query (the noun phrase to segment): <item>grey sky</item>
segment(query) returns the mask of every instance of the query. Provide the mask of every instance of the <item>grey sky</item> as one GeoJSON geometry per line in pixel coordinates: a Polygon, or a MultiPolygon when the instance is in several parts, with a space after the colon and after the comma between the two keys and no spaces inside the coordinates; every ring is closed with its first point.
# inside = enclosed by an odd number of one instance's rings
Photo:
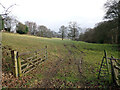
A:
{"type": "MultiPolygon", "coordinates": [[[[11,14],[15,16],[17,16],[18,20],[24,23],[26,21],[32,21],[37,23],[37,25],[44,25],[51,29],[51,30],[58,31],[59,27],[62,25],[63,25],[67,26],[69,21],[75,21],[83,28],[87,28],[92,27],[90,28],[94,27],[95,24],[103,20],[104,12],[105,11],[103,7],[104,3],[108,0],[0,0],[0,1],[5,7],[9,7],[11,5],[16,3],[18,5],[11,8],[12,12],[11,14]]],[[[3,10],[1,6],[0,7],[0,12],[1,14],[3,10]]]]}

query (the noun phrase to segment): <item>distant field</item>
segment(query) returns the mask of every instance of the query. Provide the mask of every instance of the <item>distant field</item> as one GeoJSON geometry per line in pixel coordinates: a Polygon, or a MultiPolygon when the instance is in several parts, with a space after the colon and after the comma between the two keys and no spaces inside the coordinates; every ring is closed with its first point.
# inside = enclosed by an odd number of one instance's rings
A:
{"type": "Polygon", "coordinates": [[[42,64],[34,71],[27,75],[32,77],[30,78],[32,79],[27,79],[25,83],[22,84],[24,85],[14,84],[13,87],[57,87],[63,88],[61,87],[71,87],[75,88],[78,87],[82,87],[86,86],[93,87],[97,86],[100,87],[103,85],[104,87],[103,83],[100,82],[100,85],[98,85],[98,81],[97,78],[98,72],[102,58],[105,49],[107,52],[108,57],[110,57],[112,54],[115,58],[119,58],[118,56],[117,45],[105,44],[98,44],[88,43],[80,41],[64,40],[63,40],[56,38],[46,38],[33,36],[27,35],[23,35],[8,33],[2,33],[2,45],[5,46],[7,45],[8,46],[15,50],[19,51],[19,53],[30,51],[35,51],[35,50],[43,48],[46,44],[48,47],[48,60],[46,61],[42,64]],[[82,61],[82,63],[80,67],[82,67],[81,71],[80,69],[79,71],[79,62],[82,61]]]}

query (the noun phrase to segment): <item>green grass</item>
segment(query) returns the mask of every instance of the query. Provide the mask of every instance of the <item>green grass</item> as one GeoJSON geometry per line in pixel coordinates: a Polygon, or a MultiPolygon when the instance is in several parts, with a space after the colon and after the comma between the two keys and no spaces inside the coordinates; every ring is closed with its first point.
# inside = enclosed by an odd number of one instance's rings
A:
{"type": "MultiPolygon", "coordinates": [[[[33,36],[27,35],[23,35],[8,33],[2,33],[2,45],[4,46],[8,45],[9,46],[13,49],[19,51],[17,52],[21,53],[29,51],[34,51],[38,49],[44,48],[47,44],[48,48],[48,60],[46,61],[45,62],[44,66],[40,65],[40,69],[37,69],[42,71],[38,73],[37,72],[36,77],[40,79],[45,78],[44,74],[45,72],[49,72],[49,67],[50,69],[51,65],[47,63],[52,63],[53,66],[59,59],[63,59],[62,63],[59,64],[62,66],[58,67],[57,72],[54,77],[52,77],[50,78],[59,79],[67,82],[71,82],[75,84],[76,82],[80,82],[84,85],[86,85],[86,82],[90,84],[92,87],[92,85],[96,85],[98,72],[102,58],[102,57],[104,54],[104,50],[108,51],[107,52],[107,56],[110,57],[112,54],[115,58],[119,58],[118,56],[117,45],[107,44],[98,44],[88,43],[80,41],[64,40],[63,40],[56,38],[45,38],[33,36]],[[83,62],[82,67],[82,74],[81,78],[80,75],[77,69],[78,68],[76,64],[73,64],[76,62],[77,64],[82,57],[83,62]],[[66,76],[63,75],[66,74],[66,76]],[[82,51],[83,53],[80,52],[82,51]],[[72,52],[71,54],[69,53],[72,52]],[[65,46],[66,44],[66,48],[65,46]],[[83,80],[82,78],[83,76],[83,80]],[[68,64],[69,63],[71,64],[68,64]]],[[[63,85],[62,83],[61,87],[63,85]]],[[[34,79],[33,80],[34,82],[34,79]]]]}

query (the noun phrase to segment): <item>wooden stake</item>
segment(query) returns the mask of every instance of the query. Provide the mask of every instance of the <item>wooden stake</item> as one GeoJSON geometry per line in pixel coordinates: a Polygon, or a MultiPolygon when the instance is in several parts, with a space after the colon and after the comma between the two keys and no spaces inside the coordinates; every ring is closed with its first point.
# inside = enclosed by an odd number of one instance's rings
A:
{"type": "Polygon", "coordinates": [[[17,51],[17,56],[18,68],[18,72],[20,78],[22,76],[21,67],[21,61],[19,57],[18,52],[17,51]]]}
{"type": "MultiPolygon", "coordinates": [[[[119,69],[114,67],[117,67],[117,62],[116,64],[115,60],[112,60],[113,67],[115,78],[114,76],[115,82],[119,87],[120,85],[120,81],[118,77],[119,75],[119,69]]],[[[112,56],[112,58],[113,58],[113,57],[112,56]]]]}
{"type": "Polygon", "coordinates": [[[17,51],[12,50],[11,53],[13,64],[14,68],[13,66],[13,72],[16,78],[17,76],[18,78],[18,73],[17,60],[17,51]]]}
{"type": "Polygon", "coordinates": [[[100,77],[101,70],[104,60],[105,57],[103,56],[100,68],[98,76],[98,80],[100,77]]]}
{"type": "Polygon", "coordinates": [[[116,84],[115,76],[114,69],[112,59],[113,58],[112,55],[110,60],[111,68],[111,72],[112,82],[115,86],[116,84]]]}
{"type": "Polygon", "coordinates": [[[107,58],[107,54],[105,50],[104,51],[105,57],[107,68],[108,74],[109,76],[109,64],[107,58]]]}

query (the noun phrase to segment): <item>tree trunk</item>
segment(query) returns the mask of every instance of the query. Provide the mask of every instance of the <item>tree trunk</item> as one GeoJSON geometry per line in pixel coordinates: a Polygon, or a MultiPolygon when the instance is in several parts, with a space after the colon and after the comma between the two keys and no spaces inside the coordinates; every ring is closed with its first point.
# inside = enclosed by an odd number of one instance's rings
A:
{"type": "Polygon", "coordinates": [[[112,45],[114,43],[113,38],[113,34],[112,37],[112,45]]]}
{"type": "Polygon", "coordinates": [[[118,44],[118,36],[116,32],[115,43],[118,44]]]}
{"type": "Polygon", "coordinates": [[[73,39],[74,41],[76,36],[75,33],[76,31],[74,27],[74,32],[73,39]]]}

